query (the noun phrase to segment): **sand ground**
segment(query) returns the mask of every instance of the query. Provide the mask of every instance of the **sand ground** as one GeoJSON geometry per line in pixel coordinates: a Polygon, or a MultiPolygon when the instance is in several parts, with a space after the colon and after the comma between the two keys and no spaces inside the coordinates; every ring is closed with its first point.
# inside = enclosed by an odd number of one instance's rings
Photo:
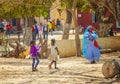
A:
{"type": "MultiPolygon", "coordinates": [[[[120,58],[117,58],[120,56],[120,52],[112,52],[114,53],[110,53],[102,54],[100,62],[96,64],[90,64],[85,58],[81,57],[75,57],[77,56],[66,58],[62,58],[58,61],[58,65],[59,69],[57,70],[54,69],[50,70],[48,69],[48,65],[50,62],[46,59],[40,59],[40,63],[38,67],[38,71],[36,72],[32,72],[31,69],[31,59],[24,59],[6,58],[0,58],[0,84],[120,84],[120,79],[113,78],[111,79],[105,79],[102,73],[102,66],[105,61],[113,59],[117,59],[120,60],[120,58]]],[[[61,40],[61,33],[57,33],[57,35],[54,35],[57,40],[61,40]]],[[[70,39],[74,39],[74,35],[70,35],[70,39]]],[[[50,39],[52,37],[49,37],[49,41],[50,39]]],[[[15,38],[14,36],[11,37],[15,38]]],[[[17,36],[16,37],[17,39],[17,36]]]]}
{"type": "Polygon", "coordinates": [[[120,84],[120,79],[113,78],[111,79],[105,79],[103,75],[101,70],[102,68],[103,63],[108,60],[112,59],[116,59],[120,60],[119,55],[120,57],[120,52],[112,52],[114,53],[110,53],[102,54],[102,56],[100,62],[96,64],[91,64],[88,62],[87,62],[85,58],[81,57],[76,57],[62,58],[58,61],[58,65],[59,69],[57,70],[54,69],[50,70],[48,68],[49,61],[46,59],[40,59],[40,63],[38,67],[38,71],[36,72],[32,72],[31,69],[31,59],[24,59],[6,58],[0,58],[0,84],[120,84]]]}

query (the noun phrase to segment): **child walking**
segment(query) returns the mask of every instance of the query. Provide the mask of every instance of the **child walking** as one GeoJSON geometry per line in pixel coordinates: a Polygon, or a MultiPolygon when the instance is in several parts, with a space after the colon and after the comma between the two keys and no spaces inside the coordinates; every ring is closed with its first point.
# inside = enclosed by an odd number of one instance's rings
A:
{"type": "Polygon", "coordinates": [[[54,44],[56,43],[55,39],[52,39],[51,41],[51,45],[50,50],[51,48],[49,58],[47,59],[51,60],[51,63],[49,65],[49,69],[52,69],[52,67],[51,67],[54,62],[55,69],[58,69],[57,64],[58,56],[59,52],[57,46],[54,44]]]}
{"type": "Polygon", "coordinates": [[[31,41],[30,45],[31,44],[30,52],[32,59],[32,69],[33,73],[35,71],[37,71],[37,67],[39,63],[38,51],[40,50],[41,46],[39,47],[37,47],[35,41],[31,41]]]}

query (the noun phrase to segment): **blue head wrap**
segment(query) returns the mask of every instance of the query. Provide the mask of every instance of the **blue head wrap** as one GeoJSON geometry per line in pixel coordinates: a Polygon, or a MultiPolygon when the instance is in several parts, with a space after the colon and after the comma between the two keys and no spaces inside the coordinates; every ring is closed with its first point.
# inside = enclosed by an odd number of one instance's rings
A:
{"type": "Polygon", "coordinates": [[[91,24],[90,26],[87,26],[83,36],[82,43],[82,50],[83,56],[86,56],[86,53],[87,49],[86,51],[87,47],[86,48],[87,40],[85,37],[85,36],[89,30],[90,29],[92,28],[91,24]]]}
{"type": "Polygon", "coordinates": [[[84,34],[87,32],[88,32],[88,30],[92,28],[91,24],[90,26],[87,26],[85,31],[84,34]]]}

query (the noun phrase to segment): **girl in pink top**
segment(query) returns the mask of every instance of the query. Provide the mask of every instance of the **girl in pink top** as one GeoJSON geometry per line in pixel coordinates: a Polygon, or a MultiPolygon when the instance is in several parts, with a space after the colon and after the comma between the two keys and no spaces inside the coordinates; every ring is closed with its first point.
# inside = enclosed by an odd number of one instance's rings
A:
{"type": "Polygon", "coordinates": [[[37,67],[39,63],[39,60],[38,53],[41,48],[41,46],[38,47],[38,45],[37,47],[35,41],[31,41],[30,45],[31,43],[30,52],[32,59],[32,71],[37,71],[37,67]]]}
{"type": "Polygon", "coordinates": [[[39,26],[38,25],[39,37],[42,38],[43,34],[43,27],[41,22],[39,26]]]}

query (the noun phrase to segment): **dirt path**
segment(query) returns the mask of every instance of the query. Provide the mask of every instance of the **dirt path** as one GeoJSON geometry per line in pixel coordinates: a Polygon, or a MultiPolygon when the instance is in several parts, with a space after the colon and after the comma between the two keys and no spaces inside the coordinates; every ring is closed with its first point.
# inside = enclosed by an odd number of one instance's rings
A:
{"type": "Polygon", "coordinates": [[[120,81],[116,80],[115,78],[113,79],[104,79],[104,77],[102,74],[102,70],[101,72],[102,65],[105,61],[109,59],[113,59],[115,58],[119,59],[118,56],[120,56],[120,52],[114,52],[116,53],[111,53],[103,54],[101,59],[100,63],[94,64],[90,64],[82,57],[75,57],[65,58],[61,58],[58,63],[58,67],[61,69],[55,70],[56,69],[48,70],[48,66],[47,66],[49,62],[47,59],[41,59],[41,62],[39,66],[38,67],[39,71],[35,72],[31,72],[31,60],[29,59],[23,59],[5,58],[0,58],[0,84],[120,84],[120,81]]]}

